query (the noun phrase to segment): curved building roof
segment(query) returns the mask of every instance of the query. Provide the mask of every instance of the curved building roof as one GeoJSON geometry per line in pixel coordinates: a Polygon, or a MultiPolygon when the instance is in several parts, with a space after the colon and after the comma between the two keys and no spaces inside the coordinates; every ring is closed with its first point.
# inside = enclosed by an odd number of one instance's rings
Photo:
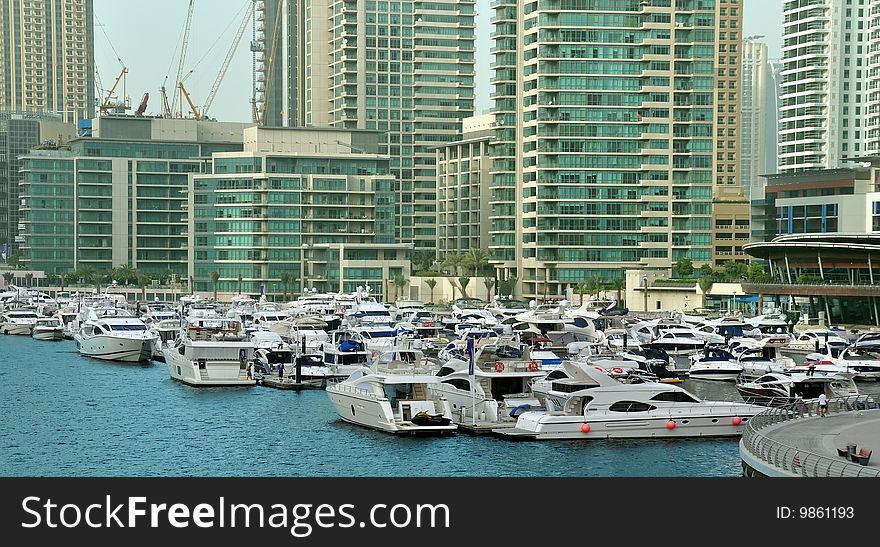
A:
{"type": "Polygon", "coordinates": [[[863,259],[869,254],[877,254],[880,258],[880,234],[870,234],[860,233],[856,234],[838,233],[834,234],[794,234],[779,236],[768,242],[760,242],[744,245],[742,249],[752,256],[761,259],[781,258],[787,254],[789,258],[800,256],[814,256],[820,252],[823,256],[855,259],[859,258],[863,259]]]}

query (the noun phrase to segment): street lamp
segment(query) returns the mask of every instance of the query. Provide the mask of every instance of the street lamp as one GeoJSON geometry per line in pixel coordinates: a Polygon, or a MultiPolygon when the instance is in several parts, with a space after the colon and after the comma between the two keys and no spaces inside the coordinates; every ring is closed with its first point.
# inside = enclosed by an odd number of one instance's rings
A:
{"type": "Polygon", "coordinates": [[[643,275],[642,279],[642,283],[644,291],[644,311],[647,312],[648,310],[648,279],[647,275],[643,275]]]}

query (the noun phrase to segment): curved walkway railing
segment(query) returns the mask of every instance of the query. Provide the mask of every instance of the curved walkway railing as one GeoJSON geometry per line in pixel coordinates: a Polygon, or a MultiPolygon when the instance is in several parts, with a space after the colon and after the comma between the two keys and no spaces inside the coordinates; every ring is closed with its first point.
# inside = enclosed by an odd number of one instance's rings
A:
{"type": "MultiPolygon", "coordinates": [[[[838,457],[834,458],[808,451],[802,448],[790,446],[770,438],[761,433],[762,429],[778,423],[796,420],[818,415],[818,404],[816,400],[809,400],[775,408],[771,408],[751,418],[743,433],[742,442],[751,455],[788,472],[807,477],[880,477],[880,469],[864,466],[838,457]]],[[[880,407],[870,395],[860,395],[829,399],[828,414],[876,408],[880,407]]]]}

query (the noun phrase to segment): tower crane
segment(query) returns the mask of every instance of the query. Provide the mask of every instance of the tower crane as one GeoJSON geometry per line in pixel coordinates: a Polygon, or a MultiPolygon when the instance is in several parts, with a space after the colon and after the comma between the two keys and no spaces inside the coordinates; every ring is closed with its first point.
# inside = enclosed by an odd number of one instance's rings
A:
{"type": "MultiPolygon", "coordinates": [[[[178,84],[175,89],[174,95],[171,101],[173,105],[178,100],[177,93],[178,89],[182,89],[181,83],[183,75],[183,71],[191,26],[193,13],[194,0],[189,0],[188,9],[184,25],[182,40],[180,57],[178,67],[177,76],[175,80],[178,84]]],[[[180,102],[179,114],[182,118],[183,104],[183,98],[181,95],[180,102]]]]}
{"type": "Polygon", "coordinates": [[[186,90],[182,81],[178,85],[181,95],[181,101],[185,99],[189,106],[193,114],[195,120],[200,121],[202,117],[199,112],[197,107],[193,103],[189,94],[186,90]]]}
{"type": "Polygon", "coordinates": [[[110,110],[123,111],[126,109],[130,108],[130,101],[125,95],[125,76],[128,71],[127,67],[123,66],[112,87],[107,94],[99,108],[101,115],[105,114],[110,110]],[[123,97],[121,102],[111,102],[114,97],[114,93],[121,80],[123,83],[123,97]]]}
{"type": "Polygon", "coordinates": [[[229,66],[246,28],[254,9],[253,1],[246,11],[241,23],[234,38],[231,46],[222,64],[219,72],[213,84],[205,101],[202,111],[202,117],[207,118],[209,109],[212,104],[221,83],[229,66]]]}

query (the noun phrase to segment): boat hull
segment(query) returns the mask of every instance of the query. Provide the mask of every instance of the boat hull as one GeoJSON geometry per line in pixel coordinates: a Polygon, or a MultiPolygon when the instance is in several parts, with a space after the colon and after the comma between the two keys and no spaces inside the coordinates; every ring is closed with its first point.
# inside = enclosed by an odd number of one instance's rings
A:
{"type": "Polygon", "coordinates": [[[453,432],[457,429],[457,425],[453,424],[445,425],[419,425],[407,420],[400,420],[395,417],[388,401],[368,396],[361,396],[350,390],[341,390],[338,385],[329,387],[326,391],[340,418],[345,421],[353,424],[393,434],[410,435],[441,435],[453,432]]]}
{"type": "Polygon", "coordinates": [[[136,363],[149,361],[152,355],[152,339],[140,339],[97,335],[85,339],[78,336],[74,338],[81,354],[88,357],[111,361],[136,363]]]}
{"type": "Polygon", "coordinates": [[[33,325],[25,323],[4,323],[0,326],[0,330],[3,334],[14,335],[26,335],[30,336],[32,333],[33,325]]]}
{"type": "Polygon", "coordinates": [[[252,386],[256,384],[256,380],[252,378],[247,378],[246,370],[241,368],[241,364],[237,361],[212,361],[203,367],[199,364],[183,357],[173,348],[165,348],[163,352],[165,362],[168,368],[171,379],[196,387],[219,387],[242,386],[252,386]]]}
{"type": "Polygon", "coordinates": [[[38,327],[34,329],[32,334],[32,338],[36,340],[47,341],[59,341],[63,339],[64,332],[63,329],[41,329],[38,327]]]}
{"type": "Polygon", "coordinates": [[[535,440],[567,440],[622,439],[684,438],[715,437],[737,437],[741,435],[754,411],[746,411],[741,414],[733,410],[728,413],[705,415],[650,416],[639,419],[619,419],[605,420],[595,417],[555,415],[546,413],[526,413],[521,416],[515,428],[493,430],[493,434],[510,439],[535,440]],[[674,427],[669,427],[669,421],[674,422],[674,427]],[[588,424],[590,428],[585,428],[583,424],[588,424]]]}

